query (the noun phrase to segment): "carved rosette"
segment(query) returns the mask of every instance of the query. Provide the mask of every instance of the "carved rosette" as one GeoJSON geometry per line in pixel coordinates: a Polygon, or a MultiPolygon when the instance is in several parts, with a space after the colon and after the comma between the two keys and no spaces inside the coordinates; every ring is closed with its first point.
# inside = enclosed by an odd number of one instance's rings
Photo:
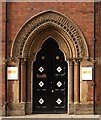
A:
{"type": "MultiPolygon", "coordinates": [[[[72,53],[73,51],[73,56],[68,56],[71,58],[75,57],[76,59],[77,57],[84,58],[88,58],[88,50],[85,38],[84,37],[78,27],[67,17],[61,14],[54,11],[47,11],[45,12],[44,12],[31,18],[30,20],[25,23],[17,34],[12,47],[11,53],[11,57],[15,58],[24,57],[29,57],[27,56],[30,49],[29,49],[31,45],[34,40],[40,33],[41,32],[47,29],[49,29],[51,28],[55,30],[65,38],[70,38],[68,39],[67,40],[68,44],[67,46],[69,50],[71,46],[72,53]]],[[[67,51],[69,52],[71,51],[67,51]]],[[[69,55],[71,55],[70,53],[69,55]]],[[[53,33],[54,35],[54,32],[53,33]]]]}

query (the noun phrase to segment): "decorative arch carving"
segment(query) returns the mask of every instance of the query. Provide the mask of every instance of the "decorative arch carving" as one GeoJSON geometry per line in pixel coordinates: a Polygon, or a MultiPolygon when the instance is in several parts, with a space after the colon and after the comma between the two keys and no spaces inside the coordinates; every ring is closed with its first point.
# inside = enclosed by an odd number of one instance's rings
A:
{"type": "Polygon", "coordinates": [[[38,31],[36,33],[38,34],[35,36],[34,37],[33,32],[32,34],[26,42],[23,48],[23,52],[22,56],[25,57],[29,58],[32,62],[33,60],[34,55],[33,54],[37,53],[37,51],[41,48],[42,44],[48,37],[52,37],[53,38],[58,42],[59,46],[59,47],[65,54],[67,59],[71,56],[73,56],[73,51],[76,51],[72,49],[74,49],[73,45],[73,43],[71,47],[70,43],[66,40],[68,39],[69,41],[70,37],[68,35],[65,39],[65,35],[61,33],[61,34],[59,33],[57,28],[55,26],[55,30],[54,27],[53,28],[49,22],[49,26],[47,25],[44,26],[44,24],[41,28],[40,26],[38,30],[37,28],[38,31]],[[37,47],[34,47],[35,46],[37,47]]]}
{"type": "Polygon", "coordinates": [[[89,57],[87,44],[85,39],[82,33],[78,27],[74,24],[74,22],[67,17],[57,12],[53,11],[46,11],[44,12],[39,14],[33,17],[26,22],[21,28],[17,34],[13,43],[11,53],[11,57],[15,58],[24,57],[28,58],[28,57],[32,56],[33,53],[31,52],[34,51],[35,53],[35,49],[33,49],[36,42],[37,41],[39,42],[39,46],[41,45],[42,41],[49,36],[51,36],[58,40],[56,41],[59,42],[60,48],[63,49],[64,53],[65,51],[67,55],[67,58],[83,58],[87,59],[89,57]],[[66,49],[64,51],[63,47],[65,46],[66,49]],[[61,46],[62,42],[64,45],[64,46],[62,45],[61,46]],[[39,40],[39,36],[41,36],[40,38],[39,40]]]}

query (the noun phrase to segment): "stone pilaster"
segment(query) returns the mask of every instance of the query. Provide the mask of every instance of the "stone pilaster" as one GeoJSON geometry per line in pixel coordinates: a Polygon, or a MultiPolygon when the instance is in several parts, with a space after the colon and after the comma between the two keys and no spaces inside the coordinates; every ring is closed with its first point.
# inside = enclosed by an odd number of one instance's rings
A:
{"type": "Polygon", "coordinates": [[[74,62],[74,101],[75,103],[79,103],[80,101],[80,59],[75,59],[74,62]]]}
{"type": "Polygon", "coordinates": [[[26,98],[26,59],[25,58],[21,58],[21,83],[20,81],[21,87],[21,102],[25,102],[26,98]]]}
{"type": "Polygon", "coordinates": [[[74,63],[72,59],[70,59],[69,62],[69,102],[72,103],[74,102],[74,63]]]}

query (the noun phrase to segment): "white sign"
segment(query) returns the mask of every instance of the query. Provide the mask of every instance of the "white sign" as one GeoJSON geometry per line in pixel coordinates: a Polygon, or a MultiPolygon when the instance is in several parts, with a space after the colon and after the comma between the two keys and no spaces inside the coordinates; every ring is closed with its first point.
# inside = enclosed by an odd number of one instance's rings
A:
{"type": "Polygon", "coordinates": [[[92,67],[82,67],[82,80],[92,80],[92,67]]]}
{"type": "Polygon", "coordinates": [[[17,80],[18,78],[18,67],[7,67],[7,79],[10,80],[17,80]]]}

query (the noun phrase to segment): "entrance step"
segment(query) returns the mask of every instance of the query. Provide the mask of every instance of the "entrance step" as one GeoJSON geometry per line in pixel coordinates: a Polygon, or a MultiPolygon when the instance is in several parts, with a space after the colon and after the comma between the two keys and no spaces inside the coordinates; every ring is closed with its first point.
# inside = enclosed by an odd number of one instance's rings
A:
{"type": "Polygon", "coordinates": [[[67,115],[63,114],[38,114],[40,115],[36,114],[38,115],[32,115],[18,116],[12,116],[4,117],[0,118],[0,120],[8,120],[6,119],[11,120],[101,120],[101,115],[69,115],[65,114],[67,115]]]}

